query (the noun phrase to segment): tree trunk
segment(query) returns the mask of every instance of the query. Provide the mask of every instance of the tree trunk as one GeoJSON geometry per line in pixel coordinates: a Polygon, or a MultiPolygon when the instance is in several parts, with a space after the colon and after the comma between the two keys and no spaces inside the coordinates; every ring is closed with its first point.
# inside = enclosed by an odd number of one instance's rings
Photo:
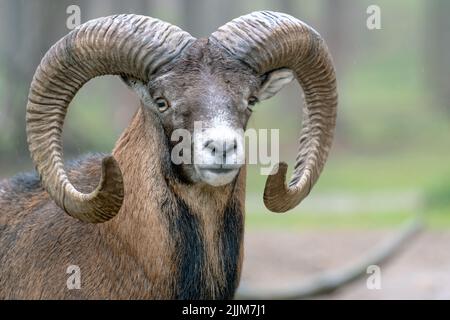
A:
{"type": "Polygon", "coordinates": [[[435,0],[427,2],[426,14],[425,33],[424,63],[428,81],[427,80],[428,87],[434,95],[435,101],[440,109],[450,116],[450,27],[450,20],[449,16],[450,10],[450,1],[446,0],[435,0]]]}

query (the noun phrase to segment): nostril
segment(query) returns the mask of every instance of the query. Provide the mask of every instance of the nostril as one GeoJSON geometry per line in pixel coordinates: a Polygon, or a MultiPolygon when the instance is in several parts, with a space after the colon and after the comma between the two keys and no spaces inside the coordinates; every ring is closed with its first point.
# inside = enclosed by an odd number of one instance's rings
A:
{"type": "Polygon", "coordinates": [[[236,152],[237,148],[237,141],[235,138],[234,140],[229,142],[226,144],[226,148],[225,149],[227,153],[232,152],[236,152]]]}
{"type": "Polygon", "coordinates": [[[205,142],[203,146],[207,151],[211,152],[211,153],[214,157],[216,150],[216,146],[214,142],[214,140],[209,140],[205,142]]]}
{"type": "Polygon", "coordinates": [[[233,154],[237,153],[238,145],[237,139],[223,140],[219,140],[221,141],[211,139],[205,142],[204,145],[204,149],[209,152],[212,156],[216,156],[221,157],[225,159],[227,156],[231,156],[233,154]]]}
{"type": "Polygon", "coordinates": [[[208,140],[204,143],[204,148],[210,149],[215,148],[214,144],[214,140],[210,139],[208,140]]]}

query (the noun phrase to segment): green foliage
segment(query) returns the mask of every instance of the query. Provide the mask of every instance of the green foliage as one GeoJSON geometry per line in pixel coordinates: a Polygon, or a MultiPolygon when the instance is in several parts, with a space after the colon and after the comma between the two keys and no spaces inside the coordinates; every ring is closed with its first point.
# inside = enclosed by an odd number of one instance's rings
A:
{"type": "Polygon", "coordinates": [[[446,213],[450,216],[450,172],[443,176],[441,180],[436,181],[435,184],[428,188],[425,194],[425,199],[427,207],[438,210],[443,211],[447,208],[446,213]]]}
{"type": "MultiPolygon", "coordinates": [[[[407,212],[394,212],[368,213],[336,214],[334,213],[330,214],[303,212],[299,208],[289,213],[281,214],[262,212],[248,212],[246,220],[247,226],[250,228],[283,229],[297,230],[306,229],[358,229],[365,229],[388,228],[398,226],[404,221],[413,215],[407,212]]],[[[447,225],[450,226],[450,219],[447,225]]]]}

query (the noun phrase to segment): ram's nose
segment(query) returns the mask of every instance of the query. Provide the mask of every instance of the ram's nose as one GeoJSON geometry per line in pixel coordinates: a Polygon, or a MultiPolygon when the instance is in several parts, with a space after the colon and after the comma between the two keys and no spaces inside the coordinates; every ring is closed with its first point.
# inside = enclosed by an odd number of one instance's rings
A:
{"type": "Polygon", "coordinates": [[[238,142],[236,137],[225,137],[225,138],[206,141],[204,145],[204,151],[208,153],[215,158],[217,164],[225,165],[230,164],[234,164],[229,160],[235,160],[238,149],[238,142]]]}
{"type": "Polygon", "coordinates": [[[226,127],[218,127],[204,130],[201,135],[195,138],[195,166],[202,180],[212,185],[222,185],[231,182],[238,172],[239,169],[245,162],[243,143],[243,134],[238,130],[226,127]]]}
{"type": "Polygon", "coordinates": [[[243,133],[239,130],[228,127],[217,127],[204,130],[200,135],[195,138],[195,151],[199,157],[197,162],[201,167],[220,168],[239,168],[244,162],[243,137],[243,133]]]}

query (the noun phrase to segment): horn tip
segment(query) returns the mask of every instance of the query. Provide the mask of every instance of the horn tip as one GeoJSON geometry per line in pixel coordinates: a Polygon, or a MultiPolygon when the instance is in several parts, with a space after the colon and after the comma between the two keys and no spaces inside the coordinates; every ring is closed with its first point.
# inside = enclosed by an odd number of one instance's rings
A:
{"type": "Polygon", "coordinates": [[[112,189],[116,190],[120,189],[119,195],[123,196],[123,179],[121,170],[119,165],[116,159],[111,155],[106,157],[102,159],[102,176],[104,177],[104,181],[108,183],[103,186],[105,190],[112,189]]]}
{"type": "Polygon", "coordinates": [[[285,162],[281,162],[275,165],[271,173],[268,177],[266,181],[263,198],[266,207],[269,211],[280,213],[285,212],[290,209],[284,205],[286,205],[283,200],[283,194],[287,194],[287,189],[285,181],[288,168],[288,166],[285,162]]]}

